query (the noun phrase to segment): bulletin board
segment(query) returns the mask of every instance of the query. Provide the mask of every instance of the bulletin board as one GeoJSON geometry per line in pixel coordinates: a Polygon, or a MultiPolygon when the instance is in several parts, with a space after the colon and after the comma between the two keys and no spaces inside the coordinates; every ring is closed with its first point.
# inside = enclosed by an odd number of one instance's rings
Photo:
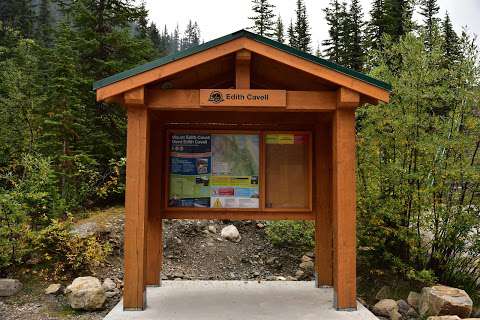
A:
{"type": "Polygon", "coordinates": [[[308,212],[312,211],[312,149],[311,133],[307,131],[288,132],[258,131],[172,130],[167,132],[168,160],[166,171],[166,209],[171,211],[180,210],[211,211],[219,210],[286,211],[297,211],[308,212]]]}

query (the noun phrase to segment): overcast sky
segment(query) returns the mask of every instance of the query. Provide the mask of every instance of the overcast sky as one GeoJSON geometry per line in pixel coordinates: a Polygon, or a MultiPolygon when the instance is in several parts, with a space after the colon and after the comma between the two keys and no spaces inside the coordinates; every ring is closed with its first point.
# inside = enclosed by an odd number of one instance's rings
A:
{"type": "MultiPolygon", "coordinates": [[[[173,0],[169,1],[147,0],[147,7],[150,13],[150,20],[160,26],[166,25],[171,31],[178,23],[182,31],[190,18],[200,24],[202,41],[208,41],[249,26],[252,22],[247,19],[251,14],[251,0],[173,0]]],[[[440,15],[443,19],[445,11],[449,12],[458,33],[466,25],[471,33],[480,34],[480,0],[437,0],[442,10],[440,15]]],[[[312,43],[314,47],[328,36],[327,27],[322,9],[328,5],[329,0],[305,0],[312,33],[312,43]]],[[[280,15],[286,26],[293,17],[296,0],[271,0],[271,3],[276,5],[275,12],[280,15]]],[[[365,14],[369,11],[372,0],[361,0],[365,14]]]]}

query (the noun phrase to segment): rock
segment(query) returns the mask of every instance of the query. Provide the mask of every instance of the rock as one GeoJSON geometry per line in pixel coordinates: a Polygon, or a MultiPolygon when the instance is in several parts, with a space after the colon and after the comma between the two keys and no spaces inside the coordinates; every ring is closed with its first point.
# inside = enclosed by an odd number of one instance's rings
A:
{"type": "Polygon", "coordinates": [[[120,292],[119,290],[115,288],[114,290],[109,291],[105,292],[105,294],[107,298],[111,298],[119,294],[120,292]]]}
{"type": "Polygon", "coordinates": [[[428,320],[460,320],[461,318],[455,315],[448,315],[446,316],[431,316],[426,319],[428,320]]]}
{"type": "Polygon", "coordinates": [[[233,225],[228,225],[221,230],[221,237],[227,240],[235,242],[239,242],[241,239],[241,237],[237,228],[233,225]]]}
{"type": "Polygon", "coordinates": [[[315,257],[315,253],[313,251],[309,251],[305,253],[305,255],[311,258],[314,258],[315,257]]]}
{"type": "Polygon", "coordinates": [[[313,261],[308,261],[300,263],[299,267],[304,270],[307,271],[313,271],[314,269],[314,265],[313,261]]]}
{"type": "Polygon", "coordinates": [[[472,311],[473,303],[471,299],[465,291],[460,289],[439,285],[423,288],[419,302],[419,312],[421,316],[432,316],[453,315],[457,315],[461,318],[465,318],[469,317],[472,311]]]}
{"type": "Polygon", "coordinates": [[[74,279],[72,283],[66,288],[65,293],[67,294],[67,298],[70,305],[73,309],[94,310],[101,309],[106,299],[105,291],[99,279],[89,276],[87,277],[81,277],[74,279]]]}
{"type": "Polygon", "coordinates": [[[401,320],[402,318],[402,314],[401,314],[397,311],[395,311],[393,310],[390,315],[390,320],[401,320]]]}
{"type": "Polygon", "coordinates": [[[287,276],[286,279],[288,281],[297,281],[297,278],[291,276],[287,276]]]}
{"type": "Polygon", "coordinates": [[[256,226],[258,229],[264,229],[265,227],[265,225],[261,223],[257,223],[256,226]]]}
{"type": "Polygon", "coordinates": [[[375,299],[379,301],[385,299],[387,299],[392,296],[391,293],[391,288],[388,286],[383,286],[377,293],[375,297],[375,299]]]}
{"type": "Polygon", "coordinates": [[[312,261],[312,258],[306,255],[303,255],[301,259],[302,262],[305,262],[312,261]]]}
{"type": "Polygon", "coordinates": [[[50,295],[48,294],[52,294],[55,295],[59,293],[61,288],[61,284],[50,284],[45,290],[45,294],[50,295]]]}
{"type": "Polygon", "coordinates": [[[407,319],[413,319],[411,318],[415,319],[419,318],[419,315],[416,310],[412,307],[409,307],[411,308],[407,311],[406,315],[407,319]]]}
{"type": "Polygon", "coordinates": [[[416,309],[418,309],[418,303],[420,299],[420,294],[416,292],[411,291],[408,296],[407,301],[409,305],[416,309]]]}
{"type": "Polygon", "coordinates": [[[398,314],[398,307],[396,301],[391,299],[383,299],[374,305],[372,310],[375,315],[386,317],[391,317],[392,313],[395,317],[397,312],[398,314]]]}
{"type": "Polygon", "coordinates": [[[397,300],[398,311],[403,315],[406,315],[410,308],[411,308],[409,304],[404,300],[397,300]]]}
{"type": "Polygon", "coordinates": [[[300,279],[304,277],[305,273],[305,272],[299,269],[299,270],[296,271],[295,276],[297,279],[300,279]]]}
{"type": "Polygon", "coordinates": [[[5,279],[0,279],[0,297],[5,297],[12,296],[16,294],[22,289],[23,285],[19,280],[15,279],[11,279],[3,278],[5,279]]]}
{"type": "Polygon", "coordinates": [[[213,225],[209,225],[208,227],[208,231],[211,233],[216,234],[217,230],[215,226],[213,225]]]}
{"type": "Polygon", "coordinates": [[[275,264],[277,259],[276,257],[271,257],[266,260],[266,264],[271,265],[275,264]]]}
{"type": "Polygon", "coordinates": [[[276,279],[278,281],[286,281],[287,279],[285,277],[281,276],[277,276],[276,279]]]}
{"type": "Polygon", "coordinates": [[[114,281],[112,279],[108,278],[106,278],[103,283],[102,286],[103,287],[105,291],[111,291],[115,289],[116,289],[116,285],[114,281]]]}

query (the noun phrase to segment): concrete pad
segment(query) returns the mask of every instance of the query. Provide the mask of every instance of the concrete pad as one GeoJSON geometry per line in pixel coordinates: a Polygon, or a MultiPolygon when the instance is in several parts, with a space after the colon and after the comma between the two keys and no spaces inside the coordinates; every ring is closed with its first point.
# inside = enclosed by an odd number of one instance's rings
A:
{"type": "Polygon", "coordinates": [[[162,281],[162,287],[147,287],[147,308],[143,311],[123,311],[122,301],[103,319],[108,320],[210,320],[214,319],[243,320],[252,320],[256,319],[269,320],[291,320],[295,319],[312,320],[378,320],[371,312],[359,303],[357,311],[349,312],[338,312],[333,307],[333,288],[315,288],[314,282],[286,281],[269,281],[260,283],[256,281],[162,281]]]}

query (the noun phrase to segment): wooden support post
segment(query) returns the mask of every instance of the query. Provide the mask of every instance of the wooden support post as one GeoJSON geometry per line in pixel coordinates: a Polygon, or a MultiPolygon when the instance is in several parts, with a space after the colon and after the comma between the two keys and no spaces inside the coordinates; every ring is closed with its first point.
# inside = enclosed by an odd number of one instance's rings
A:
{"type": "Polygon", "coordinates": [[[338,91],[337,109],[334,114],[332,139],[333,149],[333,197],[332,207],[333,211],[334,249],[334,275],[333,279],[335,295],[334,299],[335,307],[339,310],[356,310],[357,303],[356,298],[356,196],[355,173],[356,164],[355,153],[356,146],[355,141],[355,108],[360,100],[359,94],[343,88],[338,91]]]}
{"type": "Polygon", "coordinates": [[[332,128],[330,118],[329,121],[316,125],[315,142],[315,179],[316,183],[315,190],[316,194],[315,198],[316,203],[315,210],[316,219],[315,224],[315,249],[316,275],[317,287],[333,285],[333,249],[332,212],[331,208],[332,202],[332,176],[331,172],[332,168],[332,128]]]}
{"type": "Polygon", "coordinates": [[[236,85],[236,89],[250,89],[250,70],[251,52],[247,50],[241,50],[236,53],[235,68],[236,85]]]}
{"type": "Polygon", "coordinates": [[[127,106],[128,125],[127,130],[127,162],[125,204],[124,277],[124,289],[123,304],[124,310],[144,310],[146,303],[145,289],[146,255],[146,226],[148,207],[148,180],[149,138],[149,116],[148,109],[144,106],[127,106]]]}
{"type": "Polygon", "coordinates": [[[162,267],[163,247],[161,200],[162,190],[162,174],[164,149],[163,129],[160,122],[152,120],[150,128],[149,186],[149,201],[147,225],[147,260],[146,285],[151,286],[160,286],[161,282],[160,272],[162,267]]]}

